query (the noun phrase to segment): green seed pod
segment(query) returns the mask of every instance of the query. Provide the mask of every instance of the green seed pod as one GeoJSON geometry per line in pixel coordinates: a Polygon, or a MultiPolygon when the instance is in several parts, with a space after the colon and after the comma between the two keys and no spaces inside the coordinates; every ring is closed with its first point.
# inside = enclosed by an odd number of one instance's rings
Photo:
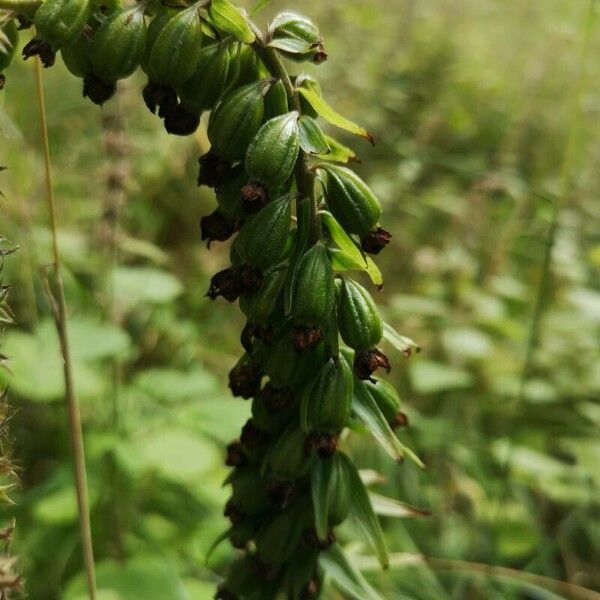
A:
{"type": "Polygon", "coordinates": [[[278,433],[282,431],[290,420],[293,413],[291,407],[285,410],[269,411],[264,401],[259,397],[253,401],[252,408],[252,418],[257,427],[270,433],[278,433]]]}
{"type": "Polygon", "coordinates": [[[283,265],[269,270],[263,274],[263,281],[259,289],[252,293],[248,294],[243,294],[240,298],[240,308],[247,317],[249,322],[256,324],[265,325],[276,306],[287,275],[287,265],[283,265]]]}
{"type": "Polygon", "coordinates": [[[260,128],[264,112],[264,100],[263,95],[270,82],[260,81],[243,86],[224,96],[218,106],[211,114],[208,126],[208,136],[214,152],[221,157],[234,161],[244,157],[249,144],[260,128]]]}
{"type": "Polygon", "coordinates": [[[216,596],[220,598],[245,598],[252,594],[259,588],[260,582],[256,575],[256,570],[251,557],[247,555],[242,555],[231,564],[226,580],[220,588],[220,592],[227,592],[230,596],[216,596]]]}
{"type": "Polygon", "coordinates": [[[34,22],[39,37],[57,50],[74,42],[82,32],[92,12],[92,4],[90,0],[46,0],[35,13],[34,22]]]}
{"type": "Polygon", "coordinates": [[[265,96],[265,112],[264,117],[266,121],[278,116],[283,115],[289,112],[289,107],[287,93],[282,80],[279,80],[273,84],[265,96]]]}
{"type": "Polygon", "coordinates": [[[61,56],[66,67],[75,77],[82,78],[92,72],[91,51],[92,44],[91,40],[81,34],[76,41],[68,46],[61,49],[61,56]]]}
{"type": "Polygon", "coordinates": [[[329,165],[323,168],[327,172],[326,193],[326,201],[329,209],[345,230],[350,233],[363,236],[375,227],[381,214],[381,205],[371,190],[361,178],[348,168],[335,165],[329,165]]]}
{"type": "Polygon", "coordinates": [[[144,53],[146,38],[146,27],[142,7],[137,6],[132,8],[114,12],[100,27],[93,39],[92,50],[92,62],[94,73],[105,81],[114,81],[125,78],[131,75],[139,65],[144,53]]]}
{"type": "Polygon", "coordinates": [[[236,71],[238,76],[236,80],[231,82],[231,85],[241,86],[255,82],[263,77],[265,70],[256,53],[251,46],[244,44],[240,44],[238,53],[235,58],[237,65],[236,71]]]}
{"type": "Polygon", "coordinates": [[[196,6],[191,7],[183,10],[178,13],[165,24],[152,46],[148,63],[150,80],[161,83],[175,87],[182,85],[193,76],[197,66],[199,53],[202,47],[202,32],[198,10],[196,6]]]}
{"type": "Polygon", "coordinates": [[[338,435],[347,423],[350,414],[353,383],[353,377],[352,372],[345,360],[336,360],[332,358],[327,361],[310,385],[306,389],[302,397],[301,410],[301,420],[304,431],[311,433],[338,435]]]}
{"type": "Polygon", "coordinates": [[[270,451],[266,459],[270,468],[270,473],[274,478],[285,481],[292,481],[301,478],[309,472],[313,457],[310,446],[307,443],[306,435],[298,425],[293,423],[284,431],[270,451]]]}
{"type": "Polygon", "coordinates": [[[141,61],[141,66],[145,73],[149,75],[150,73],[150,57],[155,43],[161,33],[169,21],[175,17],[178,13],[174,8],[163,7],[151,21],[147,29],[145,48],[143,57],[141,61]]]}
{"type": "Polygon", "coordinates": [[[252,179],[273,186],[283,185],[291,176],[299,153],[299,133],[298,122],[299,114],[296,110],[267,121],[264,125],[263,125],[251,142],[246,154],[245,163],[246,170],[252,179]]]}
{"type": "Polygon", "coordinates": [[[291,201],[292,197],[288,195],[269,203],[257,213],[248,217],[240,230],[238,237],[238,249],[241,255],[248,264],[263,269],[273,265],[279,260],[286,245],[289,231],[292,213],[291,201]]]}
{"type": "Polygon", "coordinates": [[[180,98],[185,106],[199,112],[211,110],[221,97],[229,83],[230,71],[233,67],[231,55],[233,45],[227,41],[217,43],[212,43],[201,50],[198,56],[198,63],[193,75],[179,90],[180,98]]]}
{"type": "Polygon", "coordinates": [[[19,37],[17,26],[14,20],[12,19],[0,24],[0,77],[4,70],[10,66],[15,53],[19,37]]]}
{"type": "Polygon", "coordinates": [[[276,515],[261,527],[256,537],[256,545],[258,554],[261,560],[268,565],[280,565],[286,562],[292,555],[299,541],[304,524],[306,520],[304,508],[300,500],[287,510],[276,515]]]}
{"type": "Polygon", "coordinates": [[[232,490],[232,494],[231,499],[236,508],[246,515],[254,514],[263,510],[268,506],[268,501],[266,487],[266,482],[257,471],[247,468],[237,471],[231,480],[232,490]]]}
{"type": "Polygon", "coordinates": [[[363,383],[370,392],[376,403],[390,425],[393,429],[407,424],[407,417],[401,412],[402,402],[397,391],[393,385],[386,381],[381,379],[375,379],[372,381],[364,381],[363,383]]]}
{"type": "Polygon", "coordinates": [[[348,516],[350,508],[350,492],[351,488],[347,476],[347,472],[338,452],[326,460],[331,462],[328,466],[327,495],[328,525],[333,528],[345,521],[348,516]]]}
{"type": "Polygon", "coordinates": [[[329,321],[331,313],[334,308],[334,301],[335,297],[333,268],[325,246],[322,242],[318,242],[301,257],[297,264],[293,283],[291,315],[295,324],[314,327],[322,329],[329,321]]]}
{"type": "Polygon", "coordinates": [[[226,183],[219,186],[216,190],[216,197],[220,210],[227,216],[232,219],[242,219],[246,217],[242,202],[241,190],[248,180],[248,176],[242,165],[238,165],[233,170],[226,183]]]}
{"type": "Polygon", "coordinates": [[[339,282],[338,307],[338,324],[343,341],[356,351],[366,350],[375,346],[380,342],[383,334],[383,323],[376,305],[370,293],[362,286],[353,280],[345,278],[339,282]]]}

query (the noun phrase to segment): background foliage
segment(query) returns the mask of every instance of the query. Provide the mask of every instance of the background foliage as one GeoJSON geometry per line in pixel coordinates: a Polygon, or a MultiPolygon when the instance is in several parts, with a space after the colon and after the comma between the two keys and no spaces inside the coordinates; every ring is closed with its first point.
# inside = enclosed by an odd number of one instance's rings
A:
{"type": "MultiPolygon", "coordinates": [[[[406,360],[396,356],[392,377],[403,392],[411,425],[406,435],[429,467],[423,474],[409,464],[394,466],[371,442],[353,446],[356,458],[381,473],[376,489],[433,512],[430,518],[384,521],[391,550],[500,565],[533,572],[600,590],[599,468],[600,380],[600,217],[599,190],[600,36],[592,1],[551,0],[541,3],[453,0],[349,0],[325,3],[309,0],[296,7],[315,19],[325,34],[330,60],[319,69],[327,98],[342,112],[366,124],[378,136],[375,150],[349,139],[365,162],[359,169],[383,200],[386,226],[396,237],[380,258],[387,284],[379,296],[387,321],[422,344],[422,355],[406,360]]],[[[210,275],[227,263],[227,247],[217,244],[209,252],[200,245],[197,223],[215,204],[208,190],[195,188],[196,158],[207,148],[204,134],[184,140],[166,136],[155,119],[138,109],[141,80],[127,86],[102,113],[81,99],[78,84],[59,65],[46,74],[51,139],[77,383],[85,423],[95,543],[102,600],[207,599],[229,549],[222,545],[206,566],[205,553],[227,522],[219,515],[225,499],[223,448],[247,418],[247,405],[229,398],[223,382],[235,359],[241,320],[231,307],[204,298],[210,275]]],[[[49,234],[42,194],[42,164],[32,70],[21,64],[11,70],[0,108],[2,181],[2,234],[22,247],[6,264],[3,277],[14,284],[12,304],[19,325],[4,336],[3,352],[11,357],[12,433],[23,486],[13,513],[18,522],[16,545],[32,600],[84,599],[58,345],[38,273],[49,261],[49,234]]],[[[464,565],[447,571],[410,564],[399,555],[390,574],[371,576],[386,598],[445,599],[563,598],[508,579],[481,578],[464,565]]],[[[289,7],[274,1],[268,12],[289,7]]]]}

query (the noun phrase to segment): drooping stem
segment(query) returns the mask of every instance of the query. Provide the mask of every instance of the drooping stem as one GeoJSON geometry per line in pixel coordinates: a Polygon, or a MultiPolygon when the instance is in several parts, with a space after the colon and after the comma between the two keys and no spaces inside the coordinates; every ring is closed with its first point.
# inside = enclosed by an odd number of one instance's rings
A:
{"type": "Polygon", "coordinates": [[[80,412],[75,390],[69,338],[67,307],[61,270],[61,263],[58,242],[56,209],[53,188],[47,123],[41,61],[37,59],[35,65],[36,85],[41,125],[41,135],[43,148],[45,169],[46,198],[48,206],[52,236],[53,270],[53,278],[54,290],[51,292],[48,285],[49,298],[53,309],[63,362],[63,368],[65,388],[65,396],[68,413],[71,447],[74,463],[75,485],[78,505],[80,532],[83,554],[90,600],[97,600],[95,571],[92,540],[83,437],[80,412]]]}
{"type": "MultiPolygon", "coordinates": [[[[314,194],[315,180],[314,174],[308,167],[306,153],[301,149],[294,170],[299,197],[297,211],[299,218],[302,211],[298,209],[301,202],[310,202],[311,206],[310,215],[310,222],[308,226],[310,244],[316,243],[322,236],[322,227],[318,212],[317,202],[314,194]]],[[[281,80],[285,88],[290,108],[299,112],[301,108],[299,96],[293,85],[288,72],[280,57],[273,49],[266,46],[258,30],[254,28],[257,38],[253,46],[257,54],[273,77],[281,80]]],[[[305,225],[299,221],[299,227],[305,225]]]]}

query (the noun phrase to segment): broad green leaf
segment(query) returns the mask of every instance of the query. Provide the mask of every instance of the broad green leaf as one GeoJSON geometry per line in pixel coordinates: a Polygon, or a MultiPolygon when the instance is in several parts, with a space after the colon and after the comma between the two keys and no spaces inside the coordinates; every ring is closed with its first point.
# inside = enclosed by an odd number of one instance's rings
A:
{"type": "Polygon", "coordinates": [[[315,517],[315,528],[319,539],[325,539],[328,531],[328,491],[332,460],[315,460],[311,470],[311,488],[313,505],[315,517]]]}
{"type": "MultiPolygon", "coordinates": [[[[187,600],[187,594],[174,566],[170,565],[162,558],[155,556],[139,555],[127,562],[118,562],[110,560],[101,561],[96,564],[96,571],[98,588],[105,598],[124,600],[187,600]]],[[[87,599],[85,577],[84,573],[80,573],[70,582],[61,598],[65,600],[82,600],[87,599]]]]}
{"type": "Polygon", "coordinates": [[[328,153],[318,155],[317,158],[333,162],[337,162],[345,164],[353,162],[360,162],[355,151],[340,142],[331,136],[325,134],[325,139],[328,145],[329,149],[328,153]]]}
{"type": "Polygon", "coordinates": [[[270,4],[271,0],[257,0],[253,6],[250,11],[250,14],[253,16],[257,14],[265,8],[270,4]]]}
{"type": "Polygon", "coordinates": [[[239,9],[228,0],[212,0],[208,12],[210,20],[217,28],[229,33],[245,44],[250,44],[254,42],[256,38],[250,27],[246,18],[239,9]]]}
{"type": "Polygon", "coordinates": [[[219,383],[212,374],[200,368],[196,368],[191,371],[179,371],[172,369],[157,369],[142,371],[135,376],[134,383],[135,387],[142,390],[150,396],[165,404],[180,403],[187,400],[197,400],[203,398],[213,398],[218,395],[221,390],[219,383]]]}
{"type": "Polygon", "coordinates": [[[361,382],[355,379],[352,409],[356,415],[367,427],[369,431],[373,436],[394,460],[401,461],[406,457],[412,460],[415,464],[421,468],[425,468],[425,466],[412,450],[403,444],[399,440],[373,398],[369,392],[361,382]]]}
{"type": "Polygon", "coordinates": [[[362,265],[361,269],[366,271],[367,265],[366,258],[353,240],[330,212],[326,211],[320,211],[321,219],[331,238],[342,252],[347,255],[354,265],[362,265]]]}
{"type": "Polygon", "coordinates": [[[323,98],[313,91],[300,86],[297,90],[309,103],[312,107],[320,116],[333,125],[364,138],[374,146],[374,136],[362,127],[354,123],[341,115],[330,106],[323,98]]]}
{"type": "Polygon", "coordinates": [[[159,304],[166,304],[172,301],[182,293],[183,287],[180,281],[173,275],[165,271],[147,267],[119,267],[113,272],[112,283],[118,304],[126,308],[131,308],[140,303],[159,304]]]}
{"type": "Polygon", "coordinates": [[[345,453],[339,453],[339,459],[346,472],[346,480],[349,484],[350,508],[350,512],[356,520],[377,555],[382,568],[387,568],[389,561],[389,556],[380,522],[374,511],[367,491],[361,479],[358,471],[351,459],[345,453]]]}
{"type": "Polygon", "coordinates": [[[303,114],[299,119],[299,136],[301,148],[308,154],[325,155],[331,151],[324,134],[321,128],[314,118],[303,114]]]}
{"type": "Polygon", "coordinates": [[[366,257],[366,267],[364,264],[365,258],[361,258],[361,263],[357,263],[355,259],[351,256],[348,256],[343,250],[334,248],[329,249],[330,256],[334,270],[341,272],[352,270],[358,270],[366,272],[369,276],[373,284],[379,288],[383,288],[383,277],[380,270],[370,257],[366,257]]]}
{"type": "Polygon", "coordinates": [[[79,359],[83,361],[91,361],[114,357],[123,357],[127,355],[131,347],[130,337],[121,329],[114,325],[87,318],[71,318],[69,322],[69,333],[73,358],[79,359]]]}
{"type": "Polygon", "coordinates": [[[333,581],[335,586],[343,593],[356,600],[384,600],[380,594],[375,590],[371,586],[360,572],[355,567],[350,561],[343,549],[336,543],[329,548],[326,552],[322,552],[319,557],[319,561],[321,566],[325,572],[333,581]]]}
{"type": "Polygon", "coordinates": [[[411,356],[413,352],[419,353],[421,349],[419,345],[411,339],[398,333],[390,324],[384,322],[383,333],[383,337],[397,350],[404,356],[409,357],[411,356]]]}
{"type": "Polygon", "coordinates": [[[426,517],[431,515],[431,512],[427,510],[418,508],[391,498],[374,493],[369,493],[371,503],[376,514],[382,516],[399,518],[426,517]]]}
{"type": "Polygon", "coordinates": [[[420,360],[410,365],[410,376],[411,382],[416,392],[423,395],[469,388],[474,384],[473,375],[468,371],[441,363],[427,360],[420,360]]]}

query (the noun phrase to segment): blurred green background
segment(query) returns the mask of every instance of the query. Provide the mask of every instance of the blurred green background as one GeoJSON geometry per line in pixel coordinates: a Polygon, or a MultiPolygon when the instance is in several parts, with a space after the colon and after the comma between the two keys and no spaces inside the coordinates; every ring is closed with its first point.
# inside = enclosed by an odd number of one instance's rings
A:
{"type": "MultiPolygon", "coordinates": [[[[384,203],[384,226],[395,234],[391,247],[379,256],[386,283],[378,297],[388,322],[420,343],[424,351],[408,360],[395,354],[391,377],[401,390],[412,426],[402,436],[418,450],[429,469],[420,473],[411,464],[395,465],[366,437],[351,446],[359,464],[380,474],[376,490],[432,511],[431,518],[383,520],[396,565],[386,574],[375,573],[368,558],[361,560],[374,584],[390,599],[548,599],[580,597],[573,591],[545,591],[511,571],[502,578],[482,575],[475,562],[537,573],[600,591],[600,201],[600,25],[594,0],[430,0],[274,1],[258,22],[284,7],[302,10],[319,24],[331,59],[321,67],[307,67],[321,77],[326,98],[338,109],[376,133],[377,147],[345,137],[364,162],[358,168],[384,203]],[[416,564],[404,552],[465,562],[416,564]]],[[[207,148],[204,134],[184,139],[169,137],[140,103],[141,76],[123,85],[117,100],[100,111],[81,98],[80,85],[59,64],[45,74],[52,153],[77,384],[84,419],[94,535],[102,600],[207,600],[232,551],[222,544],[206,566],[206,550],[227,525],[220,512],[227,496],[223,450],[247,418],[248,404],[230,398],[224,383],[239,351],[240,316],[234,307],[204,298],[210,276],[227,263],[227,245],[215,244],[209,252],[199,241],[198,221],[216,204],[209,190],[195,188],[196,159],[207,148]]],[[[17,519],[15,546],[32,600],[85,599],[58,345],[39,271],[50,262],[50,238],[43,192],[43,168],[32,65],[17,61],[0,100],[0,149],[1,233],[20,245],[21,251],[7,259],[5,279],[14,284],[13,305],[19,326],[5,333],[3,351],[12,358],[11,399],[17,410],[10,425],[23,485],[9,514],[17,519]]],[[[341,540],[360,540],[348,525],[341,540]]],[[[360,543],[352,542],[358,556],[368,551],[360,543]]]]}

